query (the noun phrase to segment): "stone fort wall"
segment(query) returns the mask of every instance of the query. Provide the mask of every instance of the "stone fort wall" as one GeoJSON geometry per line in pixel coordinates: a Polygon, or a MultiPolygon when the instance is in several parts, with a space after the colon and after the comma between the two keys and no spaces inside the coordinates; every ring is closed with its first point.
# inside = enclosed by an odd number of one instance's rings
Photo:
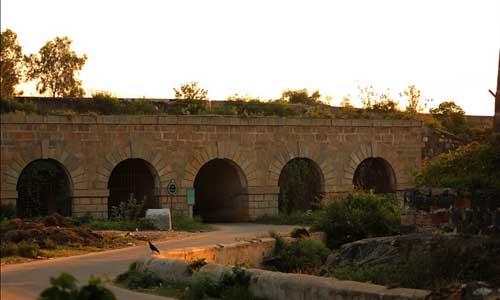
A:
{"type": "Polygon", "coordinates": [[[352,190],[354,171],[361,161],[370,157],[381,157],[391,165],[395,173],[397,190],[412,187],[411,176],[421,167],[424,129],[421,122],[408,120],[314,119],[267,117],[190,116],[49,116],[8,114],[1,116],[1,161],[0,200],[2,204],[15,203],[17,196],[16,186],[22,170],[31,162],[37,159],[51,158],[63,165],[68,172],[72,185],[72,211],[75,216],[89,212],[100,217],[107,217],[108,181],[113,168],[122,161],[129,158],[140,158],[150,163],[154,169],[156,180],[156,188],[161,206],[185,212],[187,208],[185,197],[186,189],[192,187],[197,173],[204,164],[215,158],[226,158],[238,165],[246,178],[248,190],[248,213],[251,218],[278,213],[279,176],[282,169],[289,160],[299,157],[311,158],[321,169],[324,190],[328,198],[334,194],[352,190]],[[167,185],[173,178],[180,188],[176,197],[168,196],[167,185]]]}

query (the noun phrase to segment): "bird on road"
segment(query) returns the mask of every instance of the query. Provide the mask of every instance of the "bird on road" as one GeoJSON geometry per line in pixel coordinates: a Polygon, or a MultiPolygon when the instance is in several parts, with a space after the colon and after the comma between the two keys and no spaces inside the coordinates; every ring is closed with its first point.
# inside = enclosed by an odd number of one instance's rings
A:
{"type": "Polygon", "coordinates": [[[148,241],[150,249],[151,249],[152,253],[157,252],[159,255],[160,253],[160,251],[156,248],[157,247],[150,242],[152,241],[148,241]]]}

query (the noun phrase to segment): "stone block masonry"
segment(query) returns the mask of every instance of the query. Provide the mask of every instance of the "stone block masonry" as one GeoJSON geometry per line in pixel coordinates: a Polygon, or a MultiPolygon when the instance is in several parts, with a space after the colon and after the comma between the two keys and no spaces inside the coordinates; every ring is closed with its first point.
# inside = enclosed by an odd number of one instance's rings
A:
{"type": "Polygon", "coordinates": [[[32,162],[39,159],[48,159],[58,162],[67,173],[70,184],[72,214],[82,215],[88,212],[98,217],[107,217],[108,205],[110,194],[109,186],[111,174],[120,163],[128,159],[139,159],[146,162],[152,177],[152,189],[160,207],[170,207],[172,211],[187,214],[186,194],[188,189],[194,187],[201,168],[214,159],[226,160],[236,172],[243,192],[233,196],[243,199],[237,208],[243,219],[252,219],[264,215],[274,215],[278,213],[279,177],[281,171],[287,162],[295,158],[308,158],[316,163],[322,174],[323,191],[327,196],[353,190],[353,176],[358,165],[367,158],[379,157],[387,161],[394,171],[396,189],[401,190],[412,187],[411,176],[421,167],[424,130],[421,122],[406,120],[353,120],[262,117],[192,116],[73,116],[26,116],[14,114],[6,114],[1,117],[0,203],[15,203],[18,198],[18,181],[23,170],[32,162]],[[170,198],[166,185],[173,179],[177,184],[176,197],[170,198]]]}

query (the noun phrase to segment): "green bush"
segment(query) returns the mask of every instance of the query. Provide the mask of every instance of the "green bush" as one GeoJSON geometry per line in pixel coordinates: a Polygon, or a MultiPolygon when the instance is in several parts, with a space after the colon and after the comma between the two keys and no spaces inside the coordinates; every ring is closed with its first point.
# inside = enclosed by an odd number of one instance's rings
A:
{"type": "Polygon", "coordinates": [[[248,289],[251,277],[249,273],[239,265],[235,265],[230,272],[226,272],[222,274],[220,281],[216,281],[211,273],[203,273],[199,272],[194,274],[190,283],[187,295],[187,299],[199,299],[212,298],[226,300],[232,300],[236,299],[243,300],[252,300],[256,299],[248,289]]]}
{"type": "Polygon", "coordinates": [[[116,298],[110,290],[105,287],[103,283],[99,278],[91,277],[87,285],[80,288],[77,287],[77,280],[71,275],[67,273],[62,273],[58,278],[50,278],[51,286],[43,291],[40,295],[39,300],[115,300],[116,298]]]}
{"type": "Polygon", "coordinates": [[[400,222],[400,209],[395,195],[383,195],[356,191],[346,196],[345,200],[328,202],[319,212],[316,220],[311,229],[314,231],[321,231],[326,232],[328,239],[328,246],[333,249],[345,243],[365,238],[397,234],[399,232],[400,222]]]}
{"type": "Polygon", "coordinates": [[[14,256],[18,254],[18,247],[16,243],[8,242],[2,242],[0,246],[0,257],[14,256]]]}
{"type": "Polygon", "coordinates": [[[153,272],[147,269],[143,270],[138,269],[135,263],[132,263],[129,267],[128,271],[122,274],[117,277],[117,282],[125,284],[126,288],[135,289],[145,289],[152,288],[160,286],[162,282],[153,272]]]}
{"type": "Polygon", "coordinates": [[[1,114],[8,113],[23,112],[28,114],[32,114],[37,113],[37,105],[32,102],[20,102],[14,99],[2,98],[0,100],[0,112],[1,114]]]}
{"type": "Polygon", "coordinates": [[[143,202],[134,198],[124,201],[120,202],[118,206],[112,206],[111,211],[111,219],[115,221],[132,221],[140,219],[145,214],[145,210],[143,202]]]}
{"type": "Polygon", "coordinates": [[[273,237],[277,240],[273,249],[272,256],[279,261],[274,267],[281,272],[305,273],[312,274],[317,273],[331,252],[321,241],[309,239],[299,239],[291,242],[287,242],[281,237],[273,233],[273,237]]]}
{"type": "Polygon", "coordinates": [[[36,242],[32,241],[28,241],[24,240],[25,241],[22,241],[17,244],[18,248],[18,252],[19,256],[30,258],[36,258],[40,253],[40,248],[38,244],[36,242]]]}
{"type": "Polygon", "coordinates": [[[455,151],[441,154],[432,160],[427,162],[420,172],[416,175],[415,180],[416,186],[443,187],[461,189],[471,192],[482,189],[491,189],[500,193],[500,134],[494,134],[486,141],[480,143],[476,142],[460,147],[455,151]]]}

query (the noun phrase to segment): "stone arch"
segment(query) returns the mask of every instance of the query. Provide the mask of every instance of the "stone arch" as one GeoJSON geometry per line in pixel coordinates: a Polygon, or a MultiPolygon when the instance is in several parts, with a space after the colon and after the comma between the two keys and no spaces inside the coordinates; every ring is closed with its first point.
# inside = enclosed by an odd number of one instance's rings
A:
{"type": "Polygon", "coordinates": [[[398,156],[388,146],[384,147],[375,143],[371,143],[360,146],[350,154],[347,161],[344,166],[344,175],[342,179],[343,185],[348,186],[353,186],[354,176],[358,167],[361,163],[367,159],[373,158],[377,158],[382,159],[388,163],[392,170],[394,174],[394,184],[395,190],[398,190],[398,184],[400,183],[403,173],[402,166],[399,162],[398,156]]]}
{"type": "Polygon", "coordinates": [[[151,208],[160,208],[160,201],[159,196],[161,191],[160,184],[160,178],[156,170],[148,161],[138,158],[129,158],[118,163],[109,176],[108,185],[109,194],[108,201],[108,211],[111,212],[111,207],[117,206],[122,202],[126,202],[132,195],[136,200],[143,201],[144,209],[151,208]]]}
{"type": "Polygon", "coordinates": [[[271,162],[269,165],[267,182],[269,185],[278,186],[280,174],[282,170],[288,162],[296,158],[302,158],[309,159],[317,165],[323,178],[322,186],[326,190],[328,186],[333,186],[335,180],[334,165],[327,152],[328,150],[324,148],[319,149],[317,148],[312,149],[306,144],[299,143],[295,146],[286,145],[278,150],[273,157],[271,162]]]}
{"type": "Polygon", "coordinates": [[[36,159],[28,163],[23,169],[18,177],[18,181],[16,185],[17,197],[16,205],[17,209],[17,215],[20,217],[32,217],[48,215],[56,212],[65,216],[70,216],[72,212],[73,182],[70,174],[65,166],[58,161],[50,158],[45,159],[36,159]]]}
{"type": "Polygon", "coordinates": [[[353,178],[353,185],[363,190],[372,190],[376,193],[394,193],[396,190],[396,180],[393,168],[385,159],[378,157],[371,157],[365,159],[360,163],[355,171],[353,178]]]}
{"type": "Polygon", "coordinates": [[[215,222],[224,222],[247,221],[249,217],[248,192],[248,185],[247,178],[244,172],[238,164],[231,160],[226,158],[217,158],[209,161],[202,166],[197,173],[193,184],[196,199],[193,211],[195,215],[201,216],[204,221],[215,222]]]}
{"type": "Polygon", "coordinates": [[[160,195],[167,194],[166,189],[168,182],[174,176],[171,166],[167,164],[161,153],[144,148],[143,143],[132,141],[134,140],[129,140],[128,146],[113,149],[105,158],[104,162],[100,163],[97,170],[96,183],[95,182],[96,188],[104,190],[108,188],[108,183],[112,172],[119,163],[128,159],[141,159],[148,163],[151,167],[155,176],[155,194],[160,195]]]}
{"type": "Polygon", "coordinates": [[[11,191],[17,199],[17,184],[22,171],[30,163],[39,159],[51,159],[61,164],[65,169],[72,183],[72,191],[82,189],[86,189],[88,184],[87,175],[84,169],[84,163],[75,155],[65,149],[63,143],[59,141],[45,139],[40,142],[39,147],[32,147],[28,149],[25,149],[16,154],[14,158],[9,163],[2,171],[2,179],[3,181],[2,188],[7,191],[11,191]]]}
{"type": "Polygon", "coordinates": [[[313,159],[302,157],[297,157],[288,161],[282,169],[279,176],[278,183],[280,190],[278,200],[278,205],[280,212],[289,213],[298,210],[307,210],[317,208],[323,199],[325,195],[324,175],[319,165],[313,159]],[[287,176],[292,176],[291,178],[287,176]]]}
{"type": "Polygon", "coordinates": [[[242,171],[245,174],[248,186],[256,186],[257,182],[256,163],[254,158],[249,156],[244,153],[239,145],[228,143],[215,142],[217,143],[197,150],[189,160],[188,158],[188,163],[185,168],[182,183],[182,187],[187,188],[193,187],[196,176],[203,165],[214,159],[227,159],[235,163],[242,171]]]}

